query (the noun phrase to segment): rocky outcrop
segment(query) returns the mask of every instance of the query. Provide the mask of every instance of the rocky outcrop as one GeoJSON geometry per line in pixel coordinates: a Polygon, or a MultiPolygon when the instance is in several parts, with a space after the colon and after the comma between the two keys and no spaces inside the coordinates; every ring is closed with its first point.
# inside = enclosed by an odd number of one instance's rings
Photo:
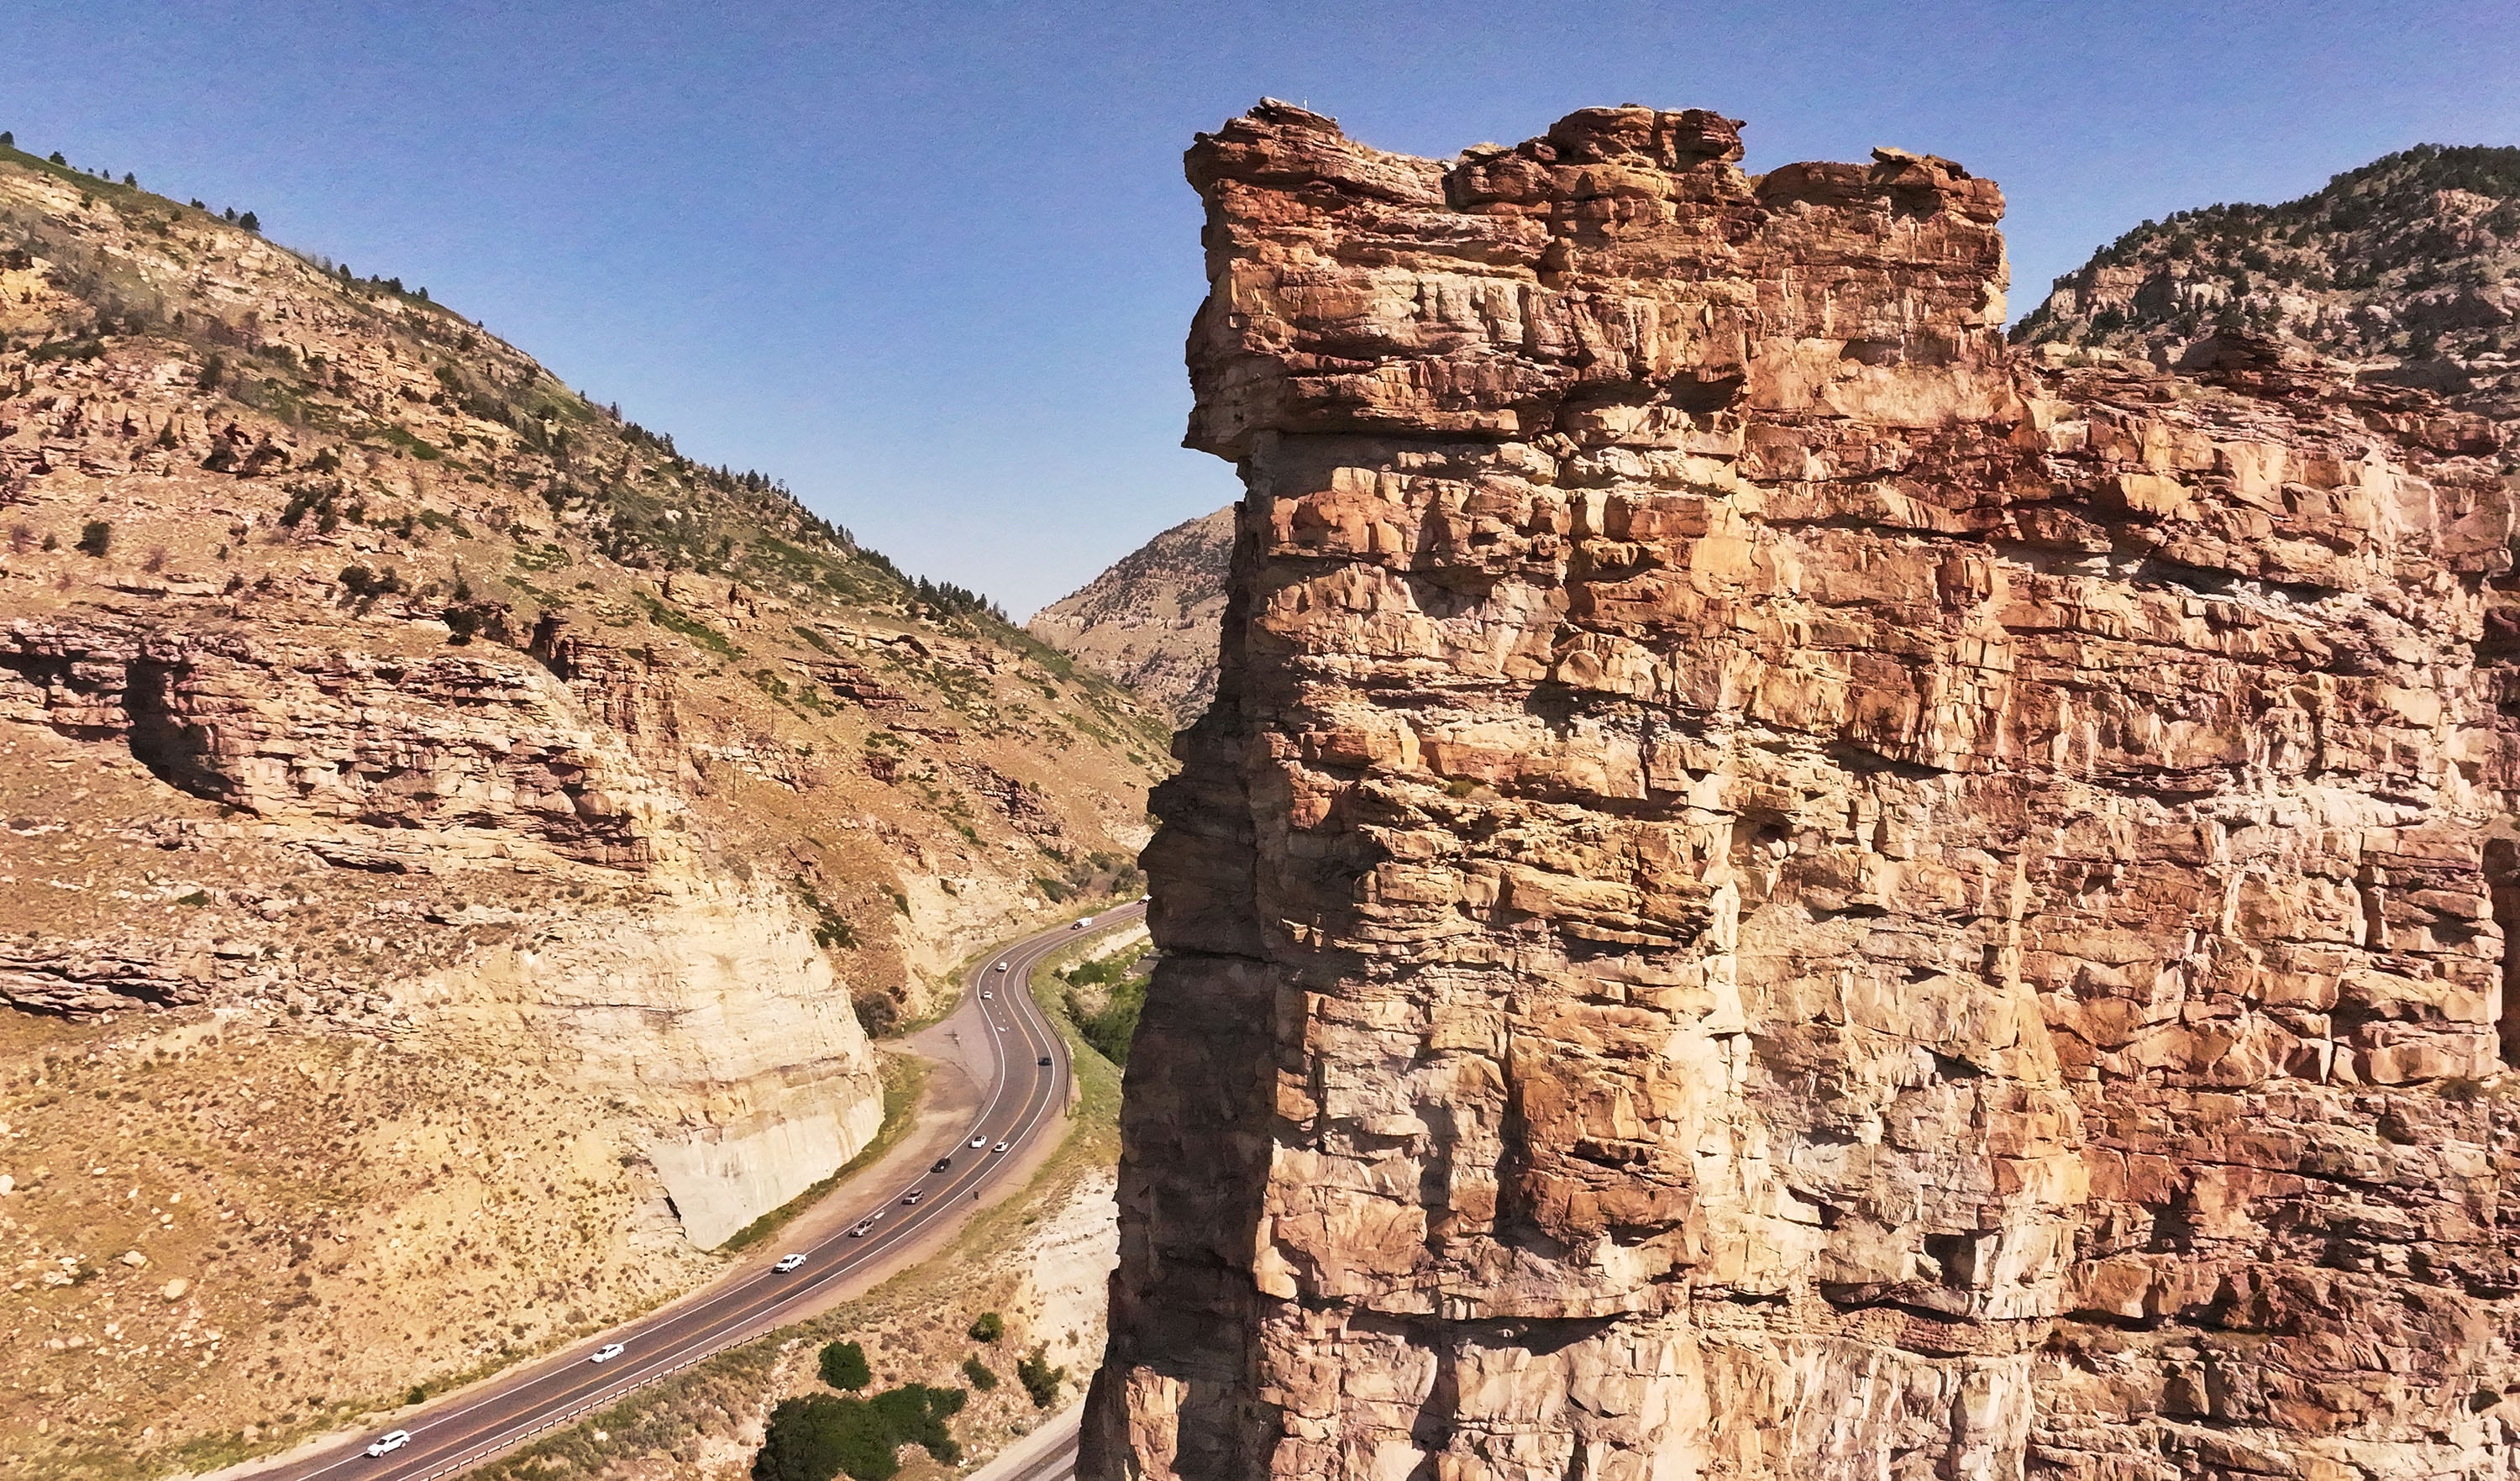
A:
{"type": "Polygon", "coordinates": [[[2520,149],[2423,145],[2338,175],[2319,191],[2278,205],[2232,203],[2180,211],[2130,231],[2055,283],[2049,295],[2013,332],[2015,339],[2067,351],[2135,354],[2168,366],[2199,339],[2228,331],[2285,337],[2328,355],[2348,358],[2364,380],[2431,388],[2464,407],[2503,419],[2520,418],[2520,149]]]}
{"type": "MultiPolygon", "coordinates": [[[[500,945],[386,993],[377,1007],[431,1037],[474,1045],[486,1060],[511,1060],[528,1044],[575,1083],[620,1087],[643,1130],[640,1140],[693,1242],[710,1248],[845,1163],[874,1137],[883,1110],[874,1053],[809,925],[785,894],[745,887],[697,858],[685,835],[683,798],[645,770],[631,747],[670,727],[671,694],[621,655],[578,640],[552,646],[543,665],[501,647],[418,655],[341,650],[305,641],[291,624],[175,626],[68,615],[0,629],[0,719],[42,726],[67,739],[120,746],[163,784],[254,820],[258,834],[341,868],[428,878],[440,920],[497,898],[509,871],[597,866],[579,877],[626,886],[612,906],[549,919],[527,946],[500,945]]],[[[204,949],[116,930],[104,938],[0,947],[0,1001],[47,1011],[107,1011],[132,999],[164,1006],[226,1004],[252,974],[253,948],[204,949]]]]}
{"type": "Polygon", "coordinates": [[[1215,695],[1219,630],[1225,606],[1225,584],[1233,541],[1234,510],[1229,508],[1167,529],[1077,591],[1036,613],[1026,624],[1030,633],[1092,669],[1161,704],[1182,725],[1193,723],[1215,695]]]}
{"type": "Polygon", "coordinates": [[[2502,431],[2413,392],[2358,386],[2267,342],[2218,339],[2183,374],[2037,367],[2006,353],[1998,188],[1930,156],[1741,173],[1735,123],[1711,113],[1589,109],[1527,143],[1430,161],[1371,151],[1304,110],[1267,103],[1192,148],[1212,289],[1191,334],[1192,441],[1243,474],[1217,704],[1181,738],[1148,857],[1159,966],[1129,1064],[1110,1345],[1088,1407],[1081,1473],[1092,1477],[2497,1476],[2520,1464],[2520,1075],[2505,983],[2519,896],[2510,583],[2512,467],[2502,431]]]}
{"type": "Polygon", "coordinates": [[[791,904],[783,895],[677,874],[661,881],[630,911],[548,928],[531,946],[497,949],[418,985],[408,996],[434,1008],[440,1035],[513,1055],[518,1041],[536,1044],[573,1082],[612,1086],[647,1132],[641,1142],[690,1240],[710,1249],[846,1163],[873,1139],[882,1120],[883,1099],[873,1054],[844,990],[791,904]]]}
{"type": "MultiPolygon", "coordinates": [[[[69,738],[120,743],[161,780],[197,796],[261,817],[305,817],[428,833],[513,830],[566,858],[626,867],[653,862],[680,821],[680,798],[645,776],[625,745],[630,715],[576,717],[567,692],[551,674],[504,650],[419,656],[292,647],[238,623],[202,631],[131,621],[16,621],[0,632],[0,703],[69,738]]],[[[582,645],[573,649],[575,672],[589,663],[582,645]]]]}

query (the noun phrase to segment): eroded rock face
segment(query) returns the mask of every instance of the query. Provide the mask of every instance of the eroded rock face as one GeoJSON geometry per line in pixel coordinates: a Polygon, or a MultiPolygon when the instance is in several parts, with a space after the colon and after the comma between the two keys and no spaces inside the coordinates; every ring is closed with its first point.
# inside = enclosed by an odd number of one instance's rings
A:
{"type": "Polygon", "coordinates": [[[1090,1402],[1082,1471],[1100,1477],[2512,1475],[2520,1464],[2520,1219],[2500,1200],[2520,1170],[2504,931],[2520,901],[2512,813],[2510,462],[2500,429],[2411,393],[2359,388],[2263,345],[2228,340],[2180,376],[2035,371],[2004,351],[2000,193],[1947,160],[1903,155],[1742,175],[1735,123],[1701,112],[1584,111],[1528,144],[1437,162],[1372,152],[1308,112],[1268,104],[1193,147],[1212,288],[1192,334],[1192,444],[1238,462],[1245,480],[1216,707],[1181,740],[1149,863],[1161,965],[1130,1061],[1110,1348],[1090,1402]]]}
{"type": "MultiPolygon", "coordinates": [[[[444,920],[486,910],[510,873],[598,865],[621,896],[540,921],[529,945],[497,947],[376,995],[380,1012],[427,1011],[431,1036],[470,1044],[494,1063],[532,1046],[570,1081],[615,1088],[689,1238],[710,1248],[844,1164],[876,1135],[883,1110],[875,1054],[810,926],[784,892],[741,883],[698,854],[685,830],[686,799],[638,754],[671,733],[671,690],[619,652],[573,641],[546,644],[542,664],[502,646],[422,655],[342,649],[284,623],[188,628],[86,614],[0,625],[0,719],[128,751],[159,781],[251,822],[163,830],[168,850],[227,829],[300,849],[330,866],[430,880],[431,911],[444,920]]],[[[122,936],[0,944],[0,1004],[58,1012],[106,1012],[137,1001],[171,1007],[221,1004],[250,975],[304,979],[249,942],[215,952],[175,937],[122,936]]]]}

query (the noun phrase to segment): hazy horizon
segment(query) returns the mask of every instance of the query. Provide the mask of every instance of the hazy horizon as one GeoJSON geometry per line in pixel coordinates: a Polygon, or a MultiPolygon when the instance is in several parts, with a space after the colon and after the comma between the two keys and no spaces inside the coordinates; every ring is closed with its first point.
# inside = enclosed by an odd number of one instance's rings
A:
{"type": "Polygon", "coordinates": [[[908,569],[988,592],[1018,617],[1064,594],[1155,533],[1237,496],[1231,469],[1177,446],[1189,401],[1179,347],[1202,287],[1197,204],[1179,173],[1189,139],[1273,94],[1334,115],[1364,143],[1429,156],[1533,136],[1574,107],[1631,102],[1714,109],[1747,120],[1748,166],[1857,157],[1878,143],[1949,156],[2006,189],[2015,318],[2036,305],[2050,280],[2139,220],[2220,201],[2285,201],[2397,148],[2520,141],[2520,30],[2507,4],[2131,6],[2100,16],[2041,4],[1661,8],[1610,3],[1536,15],[1498,5],[1386,5],[1368,22],[1337,6],[963,6],[944,16],[861,6],[446,5],[422,16],[354,16],[283,0],[178,5],[106,2],[13,11],[14,78],[0,114],[21,145],[181,198],[255,211],[273,240],[428,291],[703,462],[762,470],[908,569]]]}

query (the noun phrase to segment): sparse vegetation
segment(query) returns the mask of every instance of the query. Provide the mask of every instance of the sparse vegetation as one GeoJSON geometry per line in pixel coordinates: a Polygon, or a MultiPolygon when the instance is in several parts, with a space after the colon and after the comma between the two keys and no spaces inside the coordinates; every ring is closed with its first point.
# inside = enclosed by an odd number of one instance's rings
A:
{"type": "Polygon", "coordinates": [[[1037,1409],[1048,1410],[1056,1404],[1066,1376],[1066,1369],[1049,1364],[1043,1347],[1037,1346],[1019,1361],[1016,1368],[1017,1379],[1037,1409]]]}
{"type": "Polygon", "coordinates": [[[1067,987],[1063,997],[1069,1016],[1088,1043],[1112,1063],[1124,1065],[1149,985],[1148,977],[1134,970],[1146,952],[1144,947],[1080,963],[1056,974],[1067,987]]]}
{"type": "MultiPolygon", "coordinates": [[[[1144,772],[1070,747],[1064,710],[1092,719],[1126,703],[1092,677],[1062,673],[978,594],[904,574],[803,508],[774,478],[694,464],[393,280],[247,243],[216,214],[89,175],[75,221],[46,219],[52,177],[0,157],[0,253],[44,266],[32,303],[14,303],[0,394],[21,407],[56,397],[43,427],[96,466],[147,476],[23,473],[32,493],[7,530],[13,555],[78,544],[94,562],[26,561],[21,589],[77,611],[105,584],[137,588],[107,557],[176,576],[150,586],[158,617],[257,641],[266,628],[339,653],[344,674],[444,717],[527,693],[569,750],[540,795],[557,831],[593,824],[607,789],[635,810],[655,799],[664,822],[633,838],[769,887],[790,873],[810,881],[802,914],[854,979],[866,1022],[933,1010],[934,892],[986,876],[991,893],[1068,870],[1109,842],[1102,797],[1125,792],[1144,772]],[[895,741],[899,786],[869,779],[866,737],[895,741]],[[1073,839],[1051,864],[1031,838],[1073,839]]],[[[55,1428],[0,1427],[0,1452],[39,1454],[30,1475],[140,1481],[173,1469],[209,1470],[485,1373],[687,1288],[711,1258],[671,1238],[656,1170],[562,1145],[569,1135],[609,1138],[628,1107],[561,1099],[550,1084],[568,1073],[528,1053],[498,1102],[429,1059],[446,1083],[392,1116],[364,1104],[374,1066],[341,1061],[345,1023],[373,1048],[387,1005],[422,977],[460,984],[472,954],[569,951],[568,929],[623,905],[611,870],[566,855],[460,876],[399,868],[429,830],[373,830],[383,847],[368,858],[287,854],[257,839],[163,858],[153,846],[46,909],[113,911],[114,929],[241,942],[250,984],[229,1042],[268,1032],[294,1046],[249,1060],[238,1050],[216,1096],[164,1068],[96,1103],[112,1111],[85,1165],[151,1189],[115,1216],[146,1220],[149,1286],[118,1269],[83,1263],[71,1283],[18,1294],[71,1331],[102,1291],[116,1294],[115,1321],[185,1310],[150,1292],[180,1270],[227,1333],[216,1362],[155,1331],[116,1350],[113,1386],[49,1406],[55,1428]],[[208,1194],[152,1208],[159,1182],[201,1177],[232,1189],[252,1221],[194,1222],[208,1194]],[[122,1177],[137,1106],[162,1110],[170,1165],[122,1177]],[[422,1231],[414,1205],[484,1200],[472,1220],[422,1231]],[[390,1341],[327,1349],[343,1320],[380,1322],[390,1341]],[[234,1240],[207,1268],[174,1265],[195,1234],[234,1240]],[[205,1150],[195,1114],[214,1112],[222,1138],[205,1150]],[[601,1168],[598,1191],[572,1186],[573,1169],[601,1168]]],[[[865,1349],[883,1378],[955,1383],[974,1304],[1022,1299],[1008,1287],[957,1295],[933,1333],[943,1342],[923,1368],[897,1371],[873,1336],[865,1349]]],[[[183,826],[251,818],[136,772],[99,784],[152,790],[87,801],[183,826]]],[[[493,833],[480,807],[451,794],[397,792],[422,767],[378,751],[381,819],[418,795],[457,828],[493,833]]],[[[31,1169],[77,1142],[68,1125],[8,1105],[24,1192],[31,1169]]],[[[884,1055],[884,1127],[853,1169],[899,1144],[916,1065],[884,1055]]],[[[190,1009],[127,1017],[111,1031],[142,1041],[191,1029],[190,1009]]],[[[19,1376],[67,1372],[76,1384],[97,1348],[24,1358],[19,1376]]],[[[1077,1157],[1109,1159],[1102,1121],[1084,1122],[1077,1157]]],[[[776,1228],[830,1182],[737,1236],[735,1248],[776,1228]]],[[[1023,1395],[997,1384],[991,1440],[1023,1395]]],[[[1033,1318],[1011,1304],[1014,1341],[1031,1344],[1033,1318]]],[[[1109,1090],[1086,1087],[1091,1114],[1107,1113],[1109,1090]]]]}
{"type": "Polygon", "coordinates": [[[722,634],[706,624],[642,592],[637,596],[651,621],[691,641],[698,647],[729,658],[740,656],[740,650],[722,634]]]}
{"type": "Polygon", "coordinates": [[[2393,355],[2414,360],[2520,353],[2520,325],[2475,311],[2473,290],[2520,271],[2520,148],[2422,145],[2335,176],[2320,190],[2281,204],[2220,203],[2142,222],[2094,253],[2084,267],[2055,281],[2056,293],[2014,328],[2016,341],[2124,350],[2158,344],[2171,347],[2219,330],[2296,337],[2327,352],[2358,357],[2393,355]]]}
{"type": "Polygon", "coordinates": [[[797,897],[814,919],[813,935],[818,945],[830,950],[853,950],[859,943],[854,929],[846,918],[828,904],[802,875],[791,876],[791,886],[797,897]]]}

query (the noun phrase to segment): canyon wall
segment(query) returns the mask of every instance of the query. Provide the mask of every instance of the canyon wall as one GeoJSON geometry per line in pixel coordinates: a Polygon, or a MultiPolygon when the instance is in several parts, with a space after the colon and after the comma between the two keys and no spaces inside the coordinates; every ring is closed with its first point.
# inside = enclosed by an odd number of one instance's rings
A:
{"type": "Polygon", "coordinates": [[[842,1165],[873,1138],[883,1112],[874,1052],[809,925],[784,891],[748,886],[692,847],[683,795],[639,753],[664,758],[674,721],[670,684],[631,663],[602,669],[582,643],[538,663],[509,648],[341,647],[338,626],[206,621],[196,627],[75,611],[0,627],[0,719],[128,756],[178,793],[218,805],[221,819],[161,818],[151,837],[162,859],[212,855],[228,866],[294,851],[394,893],[394,971],[344,962],[326,971],[319,939],[304,953],[155,925],[116,908],[75,934],[33,934],[0,952],[0,1005],[96,1014],[144,1002],[164,1008],[232,1005],[266,991],[288,992],[294,1009],[472,1050],[487,1062],[531,1063],[615,1098],[694,1243],[709,1248],[842,1165]],[[430,935],[470,926],[530,924],[523,940],[467,940],[432,971],[430,935]],[[518,875],[559,882],[569,894],[547,913],[522,911],[518,875]]]}
{"type": "Polygon", "coordinates": [[[1191,334],[1192,444],[1237,463],[1244,479],[1215,707],[1180,739],[1148,860],[1160,965],[1128,1068],[1110,1346],[1088,1406],[1081,1474],[1101,1478],[2520,1476],[2520,1102],[2505,938],[2520,896],[2513,812],[2520,610],[2508,595],[2513,468],[2503,428],[2258,340],[2208,340],[2178,373],[2070,367],[2006,352],[2000,191],[1947,160],[1899,153],[1743,174],[1736,123],[1699,111],[1585,110],[1529,143],[1432,161],[1371,151],[1304,110],[1267,103],[1192,149],[1212,290],[1191,334]]]}

